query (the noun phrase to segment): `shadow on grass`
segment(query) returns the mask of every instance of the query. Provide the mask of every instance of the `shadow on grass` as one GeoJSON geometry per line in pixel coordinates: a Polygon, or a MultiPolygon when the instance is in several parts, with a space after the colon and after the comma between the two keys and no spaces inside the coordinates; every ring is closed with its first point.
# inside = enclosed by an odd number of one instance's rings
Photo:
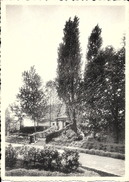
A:
{"type": "Polygon", "coordinates": [[[80,167],[75,171],[67,172],[69,171],[65,172],[67,171],[61,171],[57,169],[57,170],[53,168],[50,168],[44,169],[44,165],[43,167],[42,165],[37,163],[35,165],[32,163],[27,165],[22,161],[24,160],[18,159],[15,166],[13,167],[6,167],[6,176],[85,176],[89,177],[100,176],[98,173],[93,171],[84,169],[80,167]]]}
{"type": "Polygon", "coordinates": [[[95,169],[82,166],[81,167],[81,168],[86,170],[89,171],[93,171],[97,173],[101,176],[106,177],[120,177],[120,176],[109,173],[101,171],[95,169]]]}

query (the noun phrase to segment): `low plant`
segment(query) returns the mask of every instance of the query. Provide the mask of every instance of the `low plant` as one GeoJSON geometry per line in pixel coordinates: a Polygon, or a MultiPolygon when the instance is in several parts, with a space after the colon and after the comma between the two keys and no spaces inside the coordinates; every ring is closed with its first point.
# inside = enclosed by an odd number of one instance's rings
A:
{"type": "Polygon", "coordinates": [[[124,160],[125,159],[125,155],[124,154],[116,153],[112,153],[109,155],[113,158],[122,159],[124,160]]]}
{"type": "Polygon", "coordinates": [[[66,172],[76,171],[79,166],[79,152],[78,154],[77,150],[65,150],[62,155],[62,159],[61,162],[63,171],[66,172]]]}
{"type": "Polygon", "coordinates": [[[93,149],[89,150],[89,154],[95,155],[95,151],[96,150],[93,149]]]}
{"type": "Polygon", "coordinates": [[[59,152],[57,150],[51,149],[46,149],[48,148],[44,149],[40,151],[38,157],[39,155],[38,160],[39,158],[38,162],[40,162],[42,166],[45,170],[55,170],[53,169],[57,168],[57,164],[59,160],[58,158],[59,156],[59,152]]]}
{"type": "Polygon", "coordinates": [[[5,152],[5,166],[8,167],[13,167],[16,163],[17,157],[18,155],[15,149],[13,148],[11,144],[10,145],[6,147],[5,152]]]}

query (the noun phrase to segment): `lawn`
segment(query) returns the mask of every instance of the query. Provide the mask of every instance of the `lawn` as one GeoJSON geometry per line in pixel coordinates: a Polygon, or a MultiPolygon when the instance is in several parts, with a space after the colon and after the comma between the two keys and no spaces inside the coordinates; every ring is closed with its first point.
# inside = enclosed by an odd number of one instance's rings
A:
{"type": "Polygon", "coordinates": [[[94,177],[99,176],[101,175],[96,172],[87,170],[80,167],[78,169],[76,172],[67,173],[55,171],[46,171],[42,169],[40,165],[34,165],[36,166],[32,165],[26,166],[24,165],[22,160],[18,159],[16,164],[15,167],[7,168],[6,167],[5,176],[77,176],[94,177]]]}
{"type": "Polygon", "coordinates": [[[6,135],[5,140],[7,143],[11,143],[24,144],[29,144],[30,140],[26,137],[28,136],[23,136],[13,135],[9,135],[11,136],[7,136],[6,135]]]}

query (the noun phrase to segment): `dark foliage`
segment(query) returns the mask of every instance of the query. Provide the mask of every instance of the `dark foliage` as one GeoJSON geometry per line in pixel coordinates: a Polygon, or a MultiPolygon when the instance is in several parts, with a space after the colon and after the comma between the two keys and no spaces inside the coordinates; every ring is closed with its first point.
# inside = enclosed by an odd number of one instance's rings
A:
{"type": "MultiPolygon", "coordinates": [[[[35,130],[33,126],[27,126],[20,129],[22,130],[20,130],[22,133],[31,134],[35,132],[35,130]]],[[[41,126],[37,126],[35,127],[37,132],[44,131],[46,128],[47,130],[47,127],[41,126]]]]}
{"type": "Polygon", "coordinates": [[[62,134],[62,130],[58,130],[60,131],[53,132],[47,135],[46,138],[46,143],[50,142],[51,140],[52,142],[52,139],[57,137],[60,136],[61,132],[62,134]]]}
{"type": "Polygon", "coordinates": [[[79,25],[79,21],[78,17],[75,16],[73,21],[72,22],[71,18],[67,21],[66,22],[65,27],[63,31],[64,31],[63,43],[60,44],[58,51],[58,56],[57,81],[57,91],[59,96],[65,103],[67,107],[67,112],[70,118],[73,123],[73,128],[77,133],[77,129],[76,122],[77,122],[76,117],[76,107],[75,102],[77,98],[78,94],[79,84],[81,76],[81,57],[80,50],[79,35],[79,31],[78,27],[79,25]]]}
{"type": "Polygon", "coordinates": [[[13,167],[16,163],[17,157],[17,153],[15,149],[13,148],[11,144],[7,147],[6,146],[5,153],[5,166],[8,167],[13,167]]]}
{"type": "Polygon", "coordinates": [[[34,166],[36,166],[36,163],[40,164],[40,168],[45,169],[43,170],[56,171],[65,172],[69,173],[74,171],[75,172],[79,166],[79,155],[77,151],[73,150],[66,150],[61,154],[56,150],[53,148],[37,149],[33,147],[32,148],[26,147],[22,147],[19,153],[19,154],[23,156],[24,163],[27,167],[28,166],[33,163],[34,166]]]}
{"type": "Polygon", "coordinates": [[[111,46],[107,47],[103,50],[100,49],[100,45],[101,39],[100,34],[101,32],[99,28],[95,30],[98,31],[96,38],[97,38],[96,42],[100,42],[99,43],[98,49],[95,50],[93,42],[95,41],[93,35],[92,31],[90,38],[91,44],[89,41],[89,51],[87,54],[88,61],[85,68],[84,79],[84,93],[83,98],[82,107],[85,108],[86,116],[88,120],[91,131],[96,135],[96,133],[101,132],[109,134],[113,133],[114,142],[118,143],[119,141],[120,132],[123,131],[124,133],[125,125],[125,49],[123,46],[120,50],[116,51],[111,46]],[[90,51],[90,56],[88,55],[90,51]],[[96,52],[96,55],[93,53],[96,52]]]}
{"type": "Polygon", "coordinates": [[[95,141],[97,142],[84,142],[81,147],[87,149],[91,149],[100,150],[108,152],[114,152],[118,153],[125,154],[125,146],[124,145],[116,144],[111,144],[99,142],[95,141]]]}

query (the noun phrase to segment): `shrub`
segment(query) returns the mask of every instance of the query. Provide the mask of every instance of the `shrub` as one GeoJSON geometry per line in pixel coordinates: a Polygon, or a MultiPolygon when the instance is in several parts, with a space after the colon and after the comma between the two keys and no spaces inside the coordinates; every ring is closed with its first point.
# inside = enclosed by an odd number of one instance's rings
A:
{"type": "MultiPolygon", "coordinates": [[[[21,132],[24,133],[26,133],[31,134],[35,132],[34,127],[35,126],[27,126],[22,128],[21,127],[21,132]]],[[[36,132],[44,131],[46,129],[48,129],[43,126],[36,126],[36,132]]]]}
{"type": "Polygon", "coordinates": [[[92,149],[88,151],[89,154],[93,154],[94,155],[95,154],[95,150],[93,149],[92,149]]]}
{"type": "Polygon", "coordinates": [[[38,162],[41,163],[41,164],[43,168],[43,169],[48,170],[55,170],[59,168],[60,162],[60,155],[58,151],[52,148],[46,148],[42,150],[40,150],[38,151],[37,158],[38,162]]]}
{"type": "Polygon", "coordinates": [[[81,146],[81,147],[85,149],[90,149],[88,150],[93,149],[98,150],[102,150],[106,152],[115,152],[118,153],[116,152],[123,154],[125,153],[125,146],[120,144],[114,144],[106,143],[98,142],[94,142],[84,141],[81,146]]]}
{"type": "Polygon", "coordinates": [[[105,151],[101,150],[100,149],[99,156],[108,156],[104,153],[107,153],[105,151]]]}
{"type": "Polygon", "coordinates": [[[50,140],[51,142],[53,138],[57,137],[61,134],[62,130],[58,130],[60,131],[53,132],[47,135],[46,138],[46,143],[50,142],[50,140]]]}
{"type": "Polygon", "coordinates": [[[79,155],[76,149],[75,151],[73,150],[65,150],[62,155],[62,160],[61,161],[62,167],[61,165],[63,172],[69,172],[76,171],[79,166],[79,155]]]}
{"type": "Polygon", "coordinates": [[[100,155],[100,150],[95,150],[95,155],[100,155]]]}
{"type": "Polygon", "coordinates": [[[111,157],[111,152],[103,152],[103,156],[110,157],[111,157]]]}
{"type": "Polygon", "coordinates": [[[29,152],[30,148],[26,146],[22,147],[19,153],[19,154],[23,156],[24,163],[28,165],[29,162],[31,162],[31,157],[30,159],[29,152]]]}
{"type": "Polygon", "coordinates": [[[83,140],[83,136],[84,138],[83,134],[80,134],[78,135],[76,140],[83,140]]]}
{"type": "Polygon", "coordinates": [[[86,148],[90,150],[91,149],[93,148],[93,142],[89,142],[88,144],[87,142],[87,147],[86,148]]]}
{"type": "Polygon", "coordinates": [[[113,158],[122,159],[124,160],[125,159],[125,155],[124,154],[116,153],[112,153],[109,155],[113,158]]]}
{"type": "Polygon", "coordinates": [[[16,164],[17,156],[18,155],[16,151],[12,146],[11,143],[7,148],[6,146],[5,155],[5,166],[8,167],[12,167],[16,164]]]}
{"type": "Polygon", "coordinates": [[[43,169],[48,170],[54,170],[66,172],[76,171],[79,165],[79,155],[77,151],[69,150],[65,150],[62,154],[62,155],[56,150],[52,148],[47,148],[40,150],[42,149],[37,149],[33,147],[32,148],[26,147],[22,147],[21,151],[20,149],[20,154],[24,156],[23,157],[24,163],[28,165],[29,163],[34,162],[34,166],[35,164],[35,162],[39,162],[41,165],[43,169]]]}
{"type": "Polygon", "coordinates": [[[89,149],[85,149],[85,153],[88,154],[89,153],[89,149]]]}

